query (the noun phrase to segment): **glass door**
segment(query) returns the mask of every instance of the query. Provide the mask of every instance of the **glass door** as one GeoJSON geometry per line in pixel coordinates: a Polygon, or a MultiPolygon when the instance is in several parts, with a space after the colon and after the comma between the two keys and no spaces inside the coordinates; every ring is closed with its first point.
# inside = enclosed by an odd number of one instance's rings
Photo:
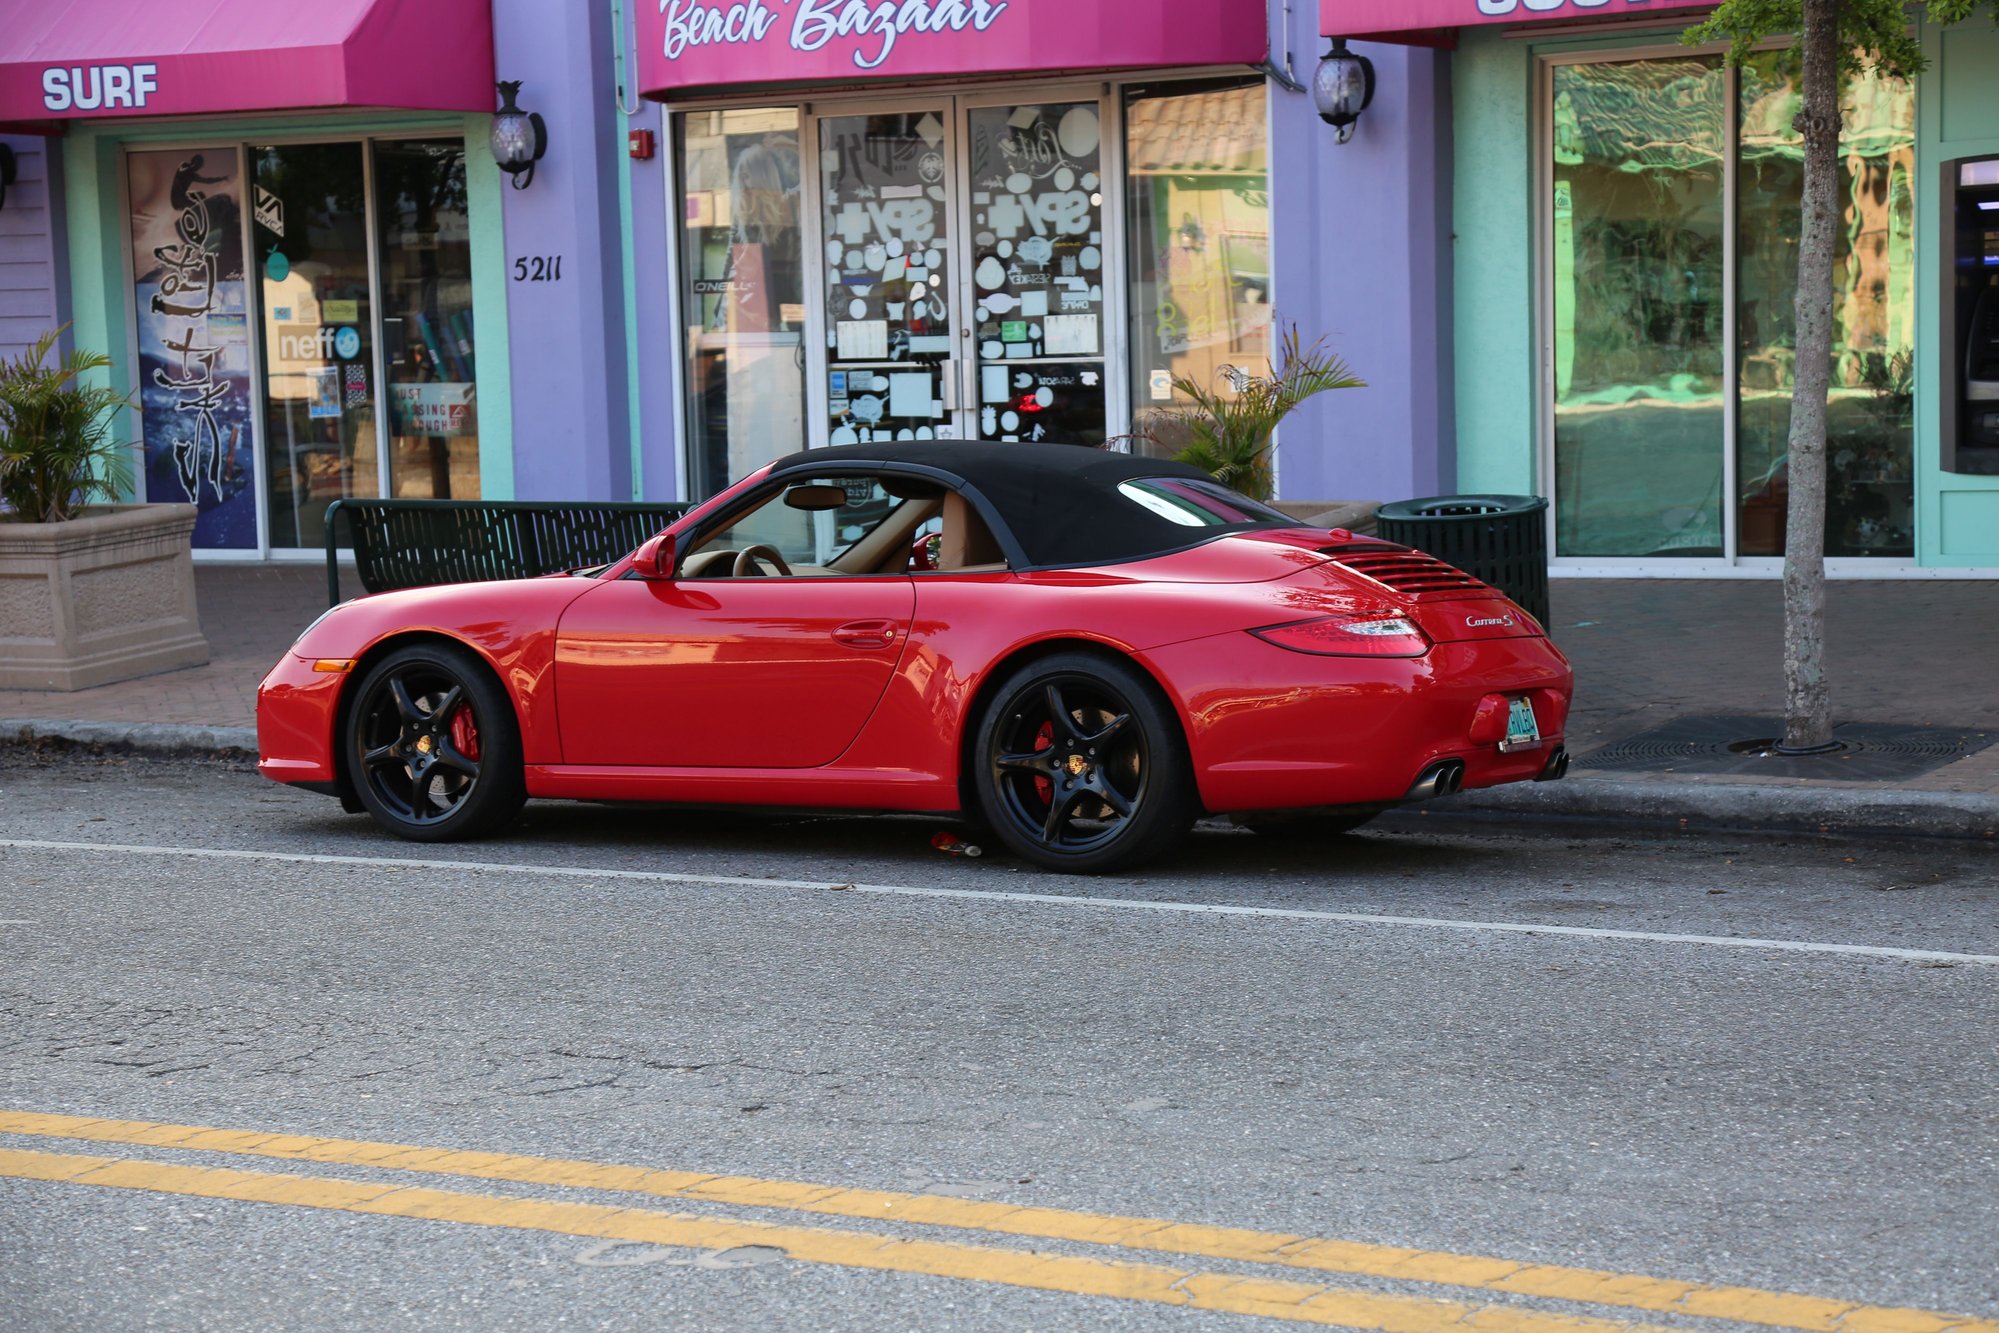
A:
{"type": "Polygon", "coordinates": [[[307,547],[323,542],[325,508],[334,499],[379,495],[380,454],[374,395],[374,320],[364,147],[360,142],[252,146],[252,270],[259,284],[269,539],[271,547],[307,547]]]}
{"type": "Polygon", "coordinates": [[[946,103],[884,113],[823,116],[818,122],[821,239],[824,251],[825,407],[814,441],[836,445],[878,440],[951,438],[958,434],[953,330],[957,322],[949,200],[951,107],[946,103]]]}
{"type": "Polygon", "coordinates": [[[976,390],[976,439],[1101,444],[1107,436],[1105,337],[1105,251],[1100,104],[1093,100],[973,106],[966,113],[971,221],[970,276],[974,355],[967,360],[976,390]]]}
{"type": "Polygon", "coordinates": [[[1101,103],[1097,98],[999,103],[941,98],[922,104],[824,114],[816,118],[818,246],[823,250],[822,335],[816,350],[824,392],[812,437],[814,445],[943,438],[1100,444],[1108,435],[1105,209],[1101,103]]]}

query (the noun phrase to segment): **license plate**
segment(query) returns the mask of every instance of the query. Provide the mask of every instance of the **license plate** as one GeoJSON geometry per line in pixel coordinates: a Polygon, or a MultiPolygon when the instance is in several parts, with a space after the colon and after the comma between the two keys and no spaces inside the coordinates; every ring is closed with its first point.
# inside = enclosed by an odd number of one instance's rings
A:
{"type": "Polygon", "coordinates": [[[1511,699],[1506,737],[1499,748],[1504,752],[1531,747],[1539,743],[1538,724],[1529,697],[1511,699]]]}

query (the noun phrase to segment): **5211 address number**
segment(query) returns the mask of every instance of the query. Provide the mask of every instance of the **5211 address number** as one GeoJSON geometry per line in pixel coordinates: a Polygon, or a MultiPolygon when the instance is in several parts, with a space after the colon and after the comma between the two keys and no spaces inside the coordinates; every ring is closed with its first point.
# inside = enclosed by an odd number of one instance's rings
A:
{"type": "Polygon", "coordinates": [[[512,279],[517,282],[531,282],[560,281],[561,275],[562,255],[519,257],[513,261],[512,279]]]}

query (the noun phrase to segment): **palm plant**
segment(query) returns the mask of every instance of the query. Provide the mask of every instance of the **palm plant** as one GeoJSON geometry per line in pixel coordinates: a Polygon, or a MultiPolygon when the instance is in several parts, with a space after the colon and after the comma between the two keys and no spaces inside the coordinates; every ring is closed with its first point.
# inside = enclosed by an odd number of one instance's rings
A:
{"type": "Polygon", "coordinates": [[[1277,358],[1268,365],[1269,375],[1260,377],[1229,365],[1220,369],[1227,386],[1206,386],[1186,377],[1174,377],[1174,389],[1193,401],[1191,406],[1167,411],[1163,416],[1185,428],[1192,441],[1175,459],[1204,469],[1221,482],[1259,500],[1269,500],[1272,488],[1270,451],[1278,424],[1304,401],[1325,391],[1366,386],[1340,357],[1327,348],[1323,339],[1304,346],[1295,323],[1282,333],[1277,358]]]}
{"type": "Polygon", "coordinates": [[[76,349],[51,364],[47,361],[62,329],[45,333],[25,354],[0,364],[0,502],[16,522],[59,522],[70,518],[94,499],[117,500],[130,486],[130,464],[126,448],[111,434],[118,410],[130,406],[127,396],[105,386],[86,383],[84,377],[113,364],[107,355],[76,349]]]}

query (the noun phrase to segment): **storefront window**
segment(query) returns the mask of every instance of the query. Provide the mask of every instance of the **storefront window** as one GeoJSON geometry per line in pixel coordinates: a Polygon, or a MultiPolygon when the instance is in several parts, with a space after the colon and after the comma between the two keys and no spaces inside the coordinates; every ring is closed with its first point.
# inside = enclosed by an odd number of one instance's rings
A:
{"type": "Polygon", "coordinates": [[[692,489],[696,496],[710,495],[763,464],[805,446],[805,281],[801,250],[799,116],[795,108],[704,111],[677,117],[683,202],[680,305],[686,327],[686,438],[692,489]]]}
{"type": "Polygon", "coordinates": [[[204,148],[132,152],[127,162],[145,495],[152,501],[196,504],[195,546],[250,550],[258,545],[249,344],[242,236],[242,185],[238,149],[232,144],[204,148]]]}
{"type": "Polygon", "coordinates": [[[1611,556],[1715,556],[1723,553],[1724,428],[1729,396],[1724,374],[1724,168],[1728,77],[1717,59],[1687,59],[1563,65],[1554,69],[1552,243],[1555,466],[1559,554],[1611,556]]]}
{"type": "Polygon", "coordinates": [[[1126,106],[1127,222],[1131,299],[1130,388],[1136,438],[1142,450],[1170,455],[1186,444],[1162,421],[1160,409],[1187,401],[1172,386],[1177,377],[1210,386],[1224,364],[1261,371],[1270,352],[1269,197],[1264,83],[1255,81],[1183,84],[1133,90],[1126,106]]]}
{"type": "Polygon", "coordinates": [[[317,546],[323,539],[324,508],[333,500],[379,495],[379,461],[373,386],[374,340],[362,143],[332,143],[252,147],[252,263],[259,280],[271,544],[276,547],[317,546]]]}
{"type": "Polygon", "coordinates": [[[391,428],[390,487],[394,496],[465,499],[479,497],[478,422],[476,396],[470,238],[462,141],[416,141],[375,144],[375,194],[379,233],[383,354],[391,428]]]}
{"type": "MultiPolygon", "coordinates": [[[[1914,97],[1910,83],[1868,72],[1849,81],[1844,98],[1833,304],[1834,360],[1829,408],[1826,553],[1833,556],[1912,555],[1913,551],[1914,97]]],[[[1788,499],[1785,467],[1795,355],[1795,305],[1802,143],[1792,124],[1800,102],[1799,80],[1780,51],[1757,56],[1741,69],[1737,335],[1739,366],[1738,468],[1742,554],[1782,555],[1788,499]]]]}
{"type": "Polygon", "coordinates": [[[971,254],[979,407],[977,439],[1097,444],[1106,439],[1106,388],[1104,382],[1104,199],[1098,102],[976,106],[967,112],[974,233],[971,254]]]}
{"type": "Polygon", "coordinates": [[[945,140],[949,104],[884,114],[823,117],[818,123],[822,224],[826,254],[822,273],[827,329],[827,441],[835,445],[893,438],[934,438],[947,413],[944,379],[952,353],[953,297],[945,140]]]}

